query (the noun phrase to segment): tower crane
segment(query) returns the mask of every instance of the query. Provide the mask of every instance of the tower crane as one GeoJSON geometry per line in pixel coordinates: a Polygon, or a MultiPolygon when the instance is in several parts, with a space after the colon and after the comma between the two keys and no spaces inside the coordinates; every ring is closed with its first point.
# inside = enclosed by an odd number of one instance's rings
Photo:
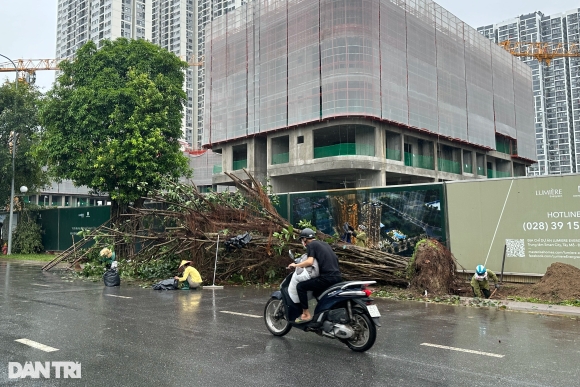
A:
{"type": "Polygon", "coordinates": [[[580,43],[542,42],[523,42],[506,40],[498,44],[514,56],[521,57],[531,57],[549,66],[552,60],[557,58],[572,57],[580,57],[580,43]]]}
{"type": "MultiPolygon", "coordinates": [[[[18,72],[18,79],[30,84],[34,84],[36,77],[36,71],[43,70],[59,70],[58,64],[60,63],[62,59],[16,59],[14,63],[18,72]]],[[[15,68],[11,62],[2,62],[0,65],[0,72],[14,72],[15,68]]],[[[195,61],[195,55],[192,55],[187,62],[189,66],[203,66],[203,56],[199,61],[195,61]]],[[[180,59],[185,60],[185,57],[181,56],[180,59]]]]}
{"type": "MultiPolygon", "coordinates": [[[[59,70],[58,64],[61,59],[18,59],[14,61],[18,72],[18,78],[28,83],[34,83],[36,76],[36,71],[41,70],[59,70]]],[[[10,62],[0,63],[0,72],[15,72],[14,65],[10,62]]]]}

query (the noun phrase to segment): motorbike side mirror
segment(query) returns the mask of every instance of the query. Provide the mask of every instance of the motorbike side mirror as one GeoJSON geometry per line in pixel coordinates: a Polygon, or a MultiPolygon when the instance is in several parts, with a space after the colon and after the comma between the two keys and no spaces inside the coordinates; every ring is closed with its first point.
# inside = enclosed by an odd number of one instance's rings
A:
{"type": "Polygon", "coordinates": [[[289,255],[291,259],[294,259],[294,254],[291,249],[290,251],[289,249],[289,255]]]}

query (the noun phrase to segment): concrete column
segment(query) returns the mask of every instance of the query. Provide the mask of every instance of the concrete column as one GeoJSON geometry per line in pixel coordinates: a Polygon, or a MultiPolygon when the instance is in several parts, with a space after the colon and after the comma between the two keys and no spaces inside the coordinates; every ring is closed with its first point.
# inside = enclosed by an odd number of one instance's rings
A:
{"type": "Polygon", "coordinates": [[[259,178],[264,184],[267,171],[268,161],[268,145],[267,139],[261,137],[257,137],[252,139],[253,140],[249,142],[252,144],[252,152],[250,152],[250,147],[248,148],[249,158],[252,157],[253,163],[248,165],[252,165],[256,174],[259,178]]]}
{"type": "Polygon", "coordinates": [[[297,136],[304,136],[304,143],[300,144],[297,144],[297,165],[302,165],[307,160],[312,160],[314,156],[313,130],[301,130],[297,132],[297,136]]]}
{"type": "Polygon", "coordinates": [[[248,170],[251,171],[256,171],[256,155],[255,138],[251,138],[253,139],[248,139],[246,148],[247,156],[247,162],[248,170]]]}
{"type": "Polygon", "coordinates": [[[434,158],[433,156],[434,165],[434,169],[435,171],[439,171],[438,164],[439,153],[438,150],[438,144],[437,142],[433,142],[433,152],[434,158]]]}
{"type": "Polygon", "coordinates": [[[375,156],[380,158],[381,159],[385,159],[386,157],[386,151],[385,147],[386,139],[385,140],[386,135],[385,130],[381,127],[380,126],[375,128],[374,134],[375,142],[375,156]]]}
{"type": "Polygon", "coordinates": [[[224,144],[223,148],[222,149],[222,170],[225,171],[231,172],[232,170],[233,164],[233,150],[232,145],[228,144],[224,144]]]}

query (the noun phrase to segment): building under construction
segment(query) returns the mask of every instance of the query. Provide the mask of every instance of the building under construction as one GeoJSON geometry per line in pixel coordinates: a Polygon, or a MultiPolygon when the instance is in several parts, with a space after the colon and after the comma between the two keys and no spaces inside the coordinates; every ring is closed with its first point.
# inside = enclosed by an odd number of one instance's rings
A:
{"type": "Polygon", "coordinates": [[[213,185],[228,184],[230,180],[224,173],[246,169],[260,179],[269,179],[276,192],[376,186],[525,175],[525,168],[536,161],[532,77],[529,67],[430,0],[255,0],[209,23],[205,32],[205,74],[204,145],[223,156],[212,181],[213,185]]]}

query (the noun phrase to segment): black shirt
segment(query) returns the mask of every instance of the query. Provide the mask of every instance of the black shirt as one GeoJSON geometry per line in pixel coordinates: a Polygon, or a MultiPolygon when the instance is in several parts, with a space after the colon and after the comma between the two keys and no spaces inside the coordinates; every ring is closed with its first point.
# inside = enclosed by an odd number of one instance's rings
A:
{"type": "Polygon", "coordinates": [[[320,277],[330,277],[341,276],[338,264],[338,258],[328,243],[315,240],[307,244],[307,256],[315,258],[318,261],[320,277]]]}

